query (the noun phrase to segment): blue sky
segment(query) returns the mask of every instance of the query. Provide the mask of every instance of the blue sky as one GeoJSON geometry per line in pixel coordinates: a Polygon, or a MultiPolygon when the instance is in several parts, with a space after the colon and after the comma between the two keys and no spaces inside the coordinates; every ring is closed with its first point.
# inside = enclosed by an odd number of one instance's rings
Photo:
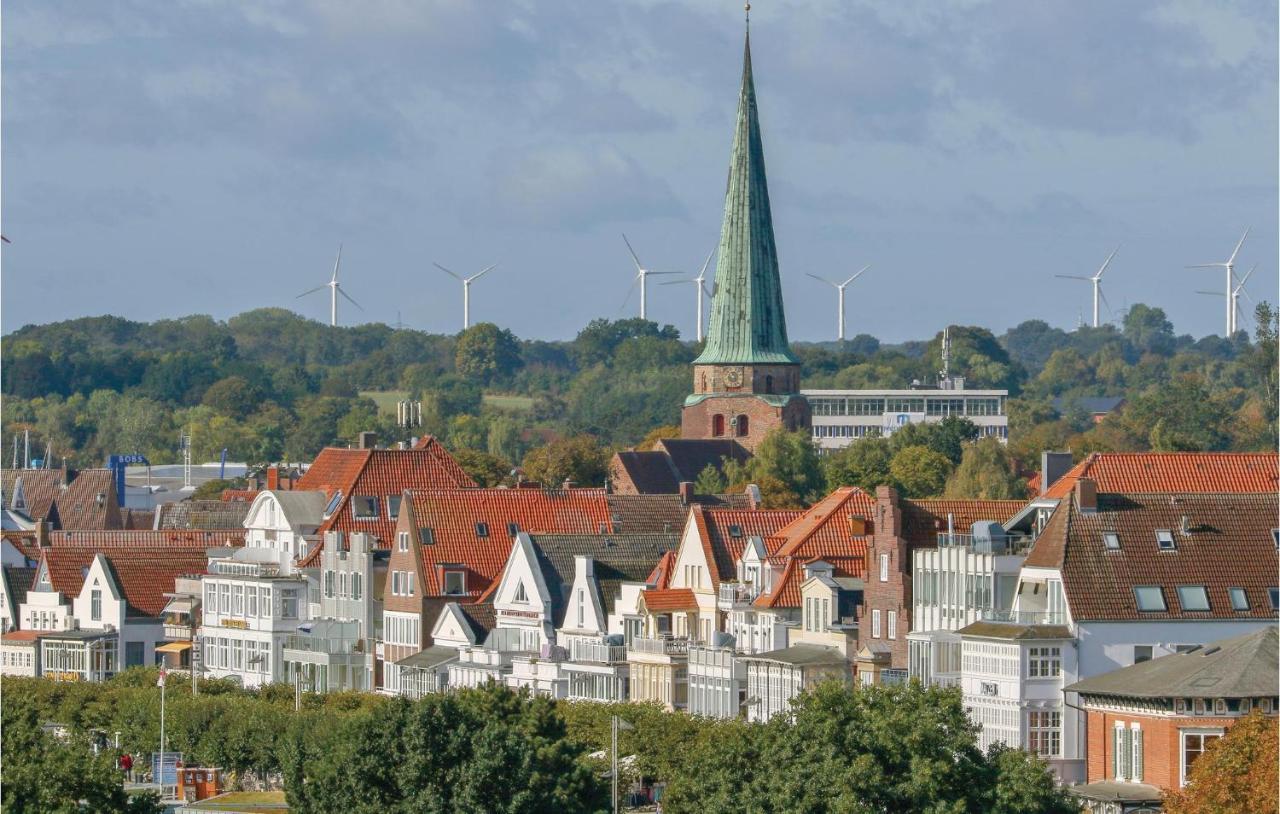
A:
{"type": "MultiPolygon", "coordinates": [[[[8,0],[3,19],[3,123],[4,327],[108,312],[141,320],[204,312],[222,318],[259,306],[283,306],[327,320],[326,296],[294,297],[327,279],[338,243],[344,243],[343,285],[367,310],[341,312],[342,322],[374,320],[451,333],[461,324],[461,290],[431,262],[466,272],[501,263],[473,288],[472,319],[497,322],[524,337],[567,338],[593,317],[617,318],[633,271],[620,235],[624,230],[648,267],[694,271],[717,241],[741,61],[742,12],[737,0],[675,2],[382,0],[76,2],[8,0]]],[[[753,56],[791,338],[833,338],[834,294],[804,273],[843,278],[869,262],[873,268],[848,291],[849,329],[892,341],[929,336],[946,323],[983,324],[998,332],[1031,317],[1069,328],[1089,306],[1088,285],[1053,278],[1055,273],[1088,275],[1123,240],[1103,287],[1114,308],[1142,300],[1165,308],[1180,333],[1221,333],[1223,305],[1194,291],[1222,288],[1221,272],[1184,270],[1186,264],[1225,259],[1246,225],[1254,227],[1238,262],[1261,265],[1248,286],[1255,298],[1277,300],[1277,30],[1274,4],[1263,0],[790,2],[759,0],[752,11],[753,56]]],[[[652,286],[649,316],[693,334],[693,289],[652,286]]]]}

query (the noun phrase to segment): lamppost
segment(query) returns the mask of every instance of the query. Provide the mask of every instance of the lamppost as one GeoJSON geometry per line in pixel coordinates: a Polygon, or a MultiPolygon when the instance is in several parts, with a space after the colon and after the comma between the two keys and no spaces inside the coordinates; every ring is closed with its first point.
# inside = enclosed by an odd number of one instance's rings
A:
{"type": "Polygon", "coordinates": [[[618,814],[619,808],[619,784],[618,735],[619,731],[634,730],[634,726],[614,714],[611,718],[611,731],[612,745],[611,754],[612,770],[611,774],[612,784],[612,805],[611,810],[614,814],[618,814]]]}

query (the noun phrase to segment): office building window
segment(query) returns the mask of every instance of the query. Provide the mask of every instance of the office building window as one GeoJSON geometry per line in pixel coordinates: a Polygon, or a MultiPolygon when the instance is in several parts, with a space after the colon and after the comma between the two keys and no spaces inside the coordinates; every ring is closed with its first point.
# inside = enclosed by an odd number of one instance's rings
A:
{"type": "Polygon", "coordinates": [[[1061,746],[1061,715],[1060,711],[1033,710],[1028,712],[1028,747],[1031,752],[1042,757],[1056,757],[1060,754],[1061,746]]]}

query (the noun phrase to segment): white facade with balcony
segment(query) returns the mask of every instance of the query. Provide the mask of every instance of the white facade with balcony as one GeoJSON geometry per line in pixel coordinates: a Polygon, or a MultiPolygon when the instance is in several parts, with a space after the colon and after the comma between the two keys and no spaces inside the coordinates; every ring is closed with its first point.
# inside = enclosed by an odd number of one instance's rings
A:
{"type": "Polygon", "coordinates": [[[1007,443],[1008,421],[1006,410],[1007,390],[965,390],[963,379],[953,378],[946,382],[952,389],[870,390],[802,390],[812,409],[812,435],[821,452],[841,449],[864,437],[890,435],[899,428],[910,424],[939,422],[949,416],[961,416],[978,425],[980,437],[996,437],[1007,443]]]}

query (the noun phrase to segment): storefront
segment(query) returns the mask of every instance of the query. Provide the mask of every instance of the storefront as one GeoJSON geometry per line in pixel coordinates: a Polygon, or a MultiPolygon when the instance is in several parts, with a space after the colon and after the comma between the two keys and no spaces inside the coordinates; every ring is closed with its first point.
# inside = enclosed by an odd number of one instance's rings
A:
{"type": "Polygon", "coordinates": [[[110,678],[119,671],[118,634],[113,631],[83,630],[48,632],[41,639],[41,667],[43,676],[55,681],[103,681],[110,678]]]}

